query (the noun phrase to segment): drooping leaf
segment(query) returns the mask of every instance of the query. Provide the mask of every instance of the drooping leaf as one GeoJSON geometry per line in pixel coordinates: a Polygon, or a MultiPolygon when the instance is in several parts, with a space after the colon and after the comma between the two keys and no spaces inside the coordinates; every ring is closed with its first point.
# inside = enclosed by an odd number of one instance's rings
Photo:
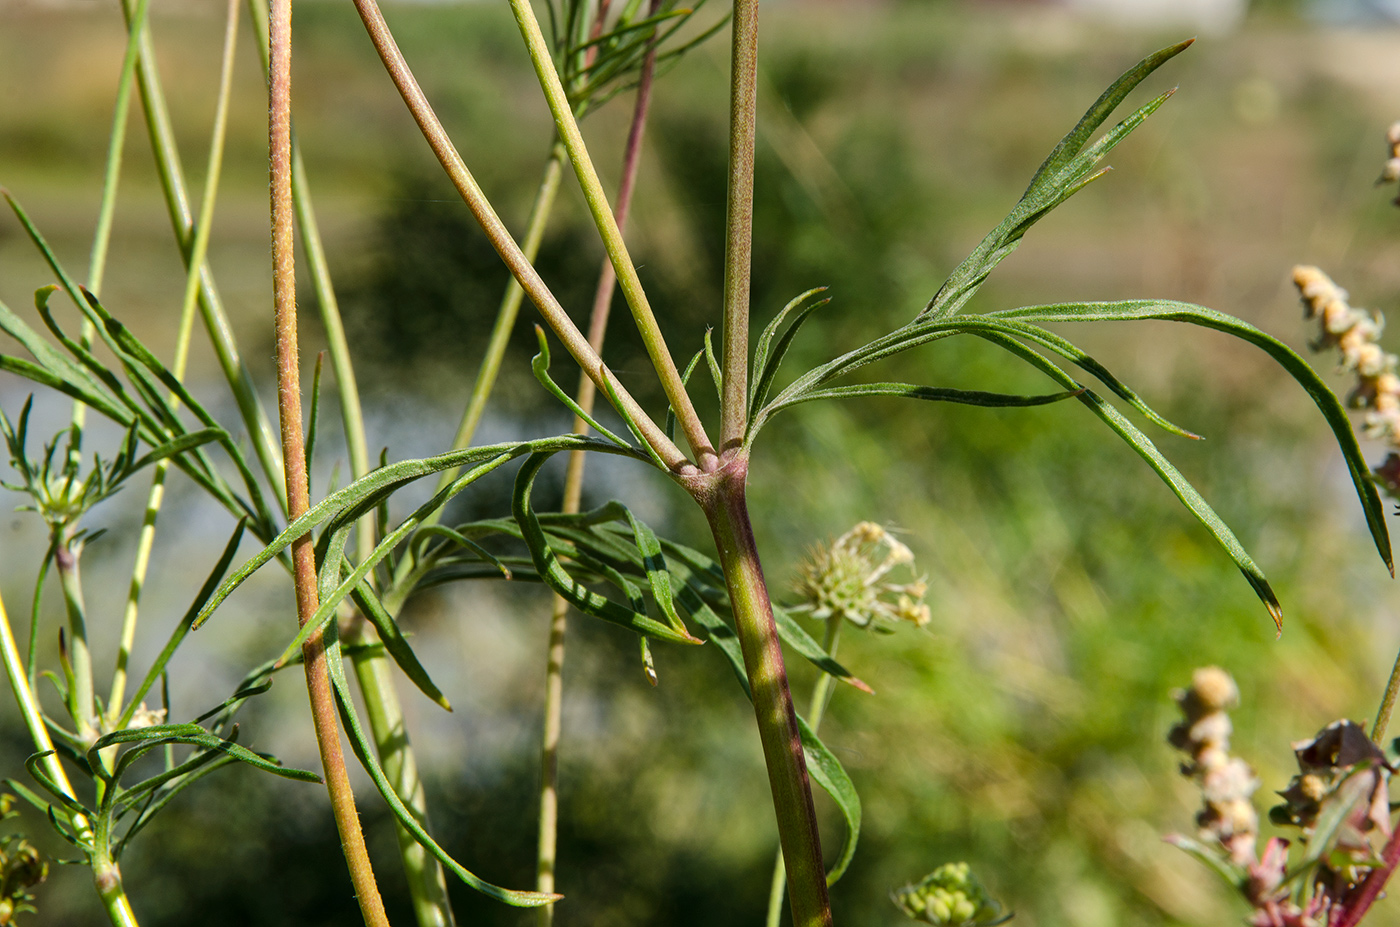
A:
{"type": "Polygon", "coordinates": [[[1346,462],[1376,548],[1387,568],[1394,574],[1394,563],[1383,505],[1343,404],[1306,360],[1276,338],[1233,316],[1193,304],[1161,300],[1134,300],[1102,303],[1072,303],[1025,307],[991,314],[998,318],[1044,321],[1108,321],[1159,320],[1183,322],[1217,330],[1249,342],[1264,350],[1304,388],[1329,425],[1346,462]]]}
{"type": "Polygon", "coordinates": [[[1067,388],[1083,391],[1076,397],[1100,418],[1147,462],[1178,498],[1206,528],[1234,562],[1265,606],[1280,632],[1282,627],[1282,611],[1276,596],[1262,571],[1252,559],[1231,530],[1193,486],[1157,448],[1154,443],[1115,408],[1091,390],[1085,389],[1051,361],[1008,335],[987,331],[975,333],[1021,358],[1067,388]]]}

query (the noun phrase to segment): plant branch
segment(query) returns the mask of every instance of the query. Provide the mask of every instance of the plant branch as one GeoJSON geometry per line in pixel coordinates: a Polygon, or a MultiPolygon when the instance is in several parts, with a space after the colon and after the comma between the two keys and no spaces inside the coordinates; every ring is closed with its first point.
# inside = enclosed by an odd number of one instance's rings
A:
{"type": "MultiPolygon", "coordinates": [[[[568,602],[556,594],[552,610],[548,645],[541,760],[542,764],[537,861],[537,892],[554,892],[557,858],[558,786],[558,763],[563,711],[563,670],[568,609],[568,602]]],[[[620,232],[625,229],[640,162],[641,147],[649,109],[656,54],[654,44],[643,61],[624,157],[616,213],[620,232]]],[[[611,260],[603,259],[589,321],[589,343],[601,354],[617,280],[611,260]]],[[[568,457],[562,510],[566,515],[580,512],[586,455],[575,450],[568,457]]],[[[577,405],[586,413],[591,414],[596,396],[593,381],[582,375],[576,394],[577,405]]],[[[543,927],[552,925],[554,905],[541,906],[537,921],[543,927]]],[[[586,434],[589,426],[582,416],[576,416],[572,427],[576,433],[586,434]]],[[[653,15],[659,3],[652,0],[651,8],[653,15]]]]}
{"type": "MultiPolygon", "coordinates": [[[[176,379],[184,381],[200,284],[199,268],[205,264],[220,177],[230,99],[237,32],[238,0],[228,0],[228,6],[218,94],[203,197],[190,256],[171,372],[176,379]]],[[[128,663],[134,643],[141,595],[148,571],[158,515],[163,503],[164,485],[170,461],[163,458],[154,468],[125,607],[115,671],[107,703],[107,718],[114,722],[122,716],[128,663]]],[[[178,408],[179,398],[172,393],[169,401],[171,408],[178,408]]]]}
{"type": "MultiPolygon", "coordinates": [[[[121,0],[128,30],[137,32],[140,51],[137,63],[137,80],[157,169],[176,240],[188,270],[194,230],[182,168],[168,109],[158,73],[148,25],[135,22],[134,0],[121,0]]],[[[283,467],[277,442],[250,375],[242,360],[207,263],[197,266],[201,278],[199,304],[206,329],[222,370],[233,394],[264,475],[280,499],[285,500],[283,467]]]]}
{"type": "Polygon", "coordinates": [[[747,381],[750,283],[752,248],[754,164],[757,100],[757,63],[759,0],[735,0],[732,27],[729,174],[727,196],[723,331],[723,393],[721,407],[721,452],[735,451],[742,445],[747,426],[747,381]]]}
{"type": "MultiPolygon", "coordinates": [[[[289,517],[295,520],[309,509],[308,489],[299,384],[295,279],[290,108],[291,50],[291,0],[272,0],[270,20],[269,143],[270,149],[273,273],[277,355],[279,414],[289,517]]],[[[309,696],[327,787],[345,855],[361,912],[368,927],[389,927],[367,853],[341,747],[337,710],[329,679],[323,640],[318,633],[302,649],[309,696]]],[[[318,610],[317,579],[313,538],[308,535],[293,541],[292,554],[299,624],[304,625],[318,610]]]]}
{"type": "Polygon", "coordinates": [[[1371,738],[1377,745],[1381,745],[1386,735],[1398,694],[1400,694],[1400,652],[1397,657],[1392,669],[1371,733],[1371,738]]]}
{"type": "Polygon", "coordinates": [[[771,603],[765,584],[745,500],[747,458],[739,456],[691,490],[706,513],[719,554],[741,646],[766,763],[789,884],[788,893],[795,927],[829,927],[831,919],[825,874],[809,779],[771,603]]]}
{"type": "Polygon", "coordinates": [[[566,146],[580,184],[649,356],[690,446],[702,470],[713,470],[717,460],[714,449],[686,391],[676,364],[668,349],[628,251],[619,226],[587,150],[554,63],[551,51],[528,0],[511,0],[511,5],[553,116],[559,136],[566,146]]]}
{"type": "MultiPolygon", "coordinates": [[[[814,686],[807,718],[812,734],[818,733],[834,684],[834,677],[829,673],[821,672],[814,686]]],[[[771,885],[766,927],[780,927],[783,894],[786,886],[786,872],[782,850],[777,852],[771,885]]],[[[844,619],[839,613],[827,618],[823,649],[830,658],[835,659],[837,655],[841,626],[844,619]]]]}
{"type": "Polygon", "coordinates": [[[390,76],[439,161],[499,255],[538,308],[556,336],[594,382],[614,392],[623,411],[634,419],[647,443],[674,473],[689,473],[693,467],[682,452],[650,418],[587,342],[504,226],[460,156],[426,98],[398,48],[375,0],[355,0],[356,8],[390,76]]]}
{"type": "MultiPolygon", "coordinates": [[[[512,277],[503,296],[482,362],[474,382],[468,404],[453,440],[452,449],[464,448],[470,445],[496,381],[524,294],[519,281],[512,277]]],[[[533,264],[543,239],[558,191],[566,149],[557,140],[551,146],[550,153],[527,220],[525,236],[520,246],[526,260],[533,264]]],[[[456,479],[461,468],[454,468],[442,472],[438,480],[437,491],[444,489],[456,479]]]]}

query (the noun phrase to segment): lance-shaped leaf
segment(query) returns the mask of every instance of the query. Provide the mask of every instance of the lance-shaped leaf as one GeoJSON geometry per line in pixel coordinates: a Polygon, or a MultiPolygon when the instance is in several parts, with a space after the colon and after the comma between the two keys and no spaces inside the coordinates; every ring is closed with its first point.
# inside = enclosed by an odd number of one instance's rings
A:
{"type": "Polygon", "coordinates": [[[859,837],[862,819],[862,811],[859,796],[843,766],[802,717],[798,716],[798,724],[808,770],[811,776],[835,801],[846,823],[846,832],[841,853],[827,875],[827,884],[832,885],[845,873],[854,855],[859,837]]]}
{"type": "Polygon", "coordinates": [[[1346,462],[1376,548],[1387,568],[1394,574],[1393,558],[1383,505],[1343,404],[1306,360],[1276,338],[1233,316],[1189,303],[1161,300],[1133,300],[1128,301],[1093,303],[1072,303],[1025,307],[991,314],[997,318],[1044,321],[1109,321],[1162,320],[1189,323],[1230,334],[1263,349],[1304,388],[1330,427],[1346,462]]]}
{"type": "Polygon", "coordinates": [[[328,496],[290,524],[265,547],[224,582],[197,616],[193,627],[199,628],[218,605],[254,572],[320,524],[345,513],[359,513],[371,510],[398,489],[414,481],[444,470],[498,458],[504,455],[509,459],[531,453],[576,450],[590,450],[633,457],[640,460],[648,459],[637,451],[577,436],[563,436],[535,441],[506,443],[461,449],[427,458],[403,461],[378,468],[328,496]]]}
{"type": "Polygon", "coordinates": [[[1193,486],[1157,448],[1152,441],[1110,404],[1091,390],[1085,389],[1054,363],[1034,350],[1007,335],[991,331],[981,331],[976,334],[1021,358],[1067,388],[1083,391],[1076,397],[1100,418],[1147,462],[1178,498],[1206,528],[1231,558],[1264,604],[1280,633],[1282,628],[1282,611],[1276,596],[1262,571],[1252,559],[1231,530],[1193,486]]]}
{"type": "MultiPolygon", "coordinates": [[[[105,748],[127,744],[139,744],[143,751],[166,744],[187,744],[223,753],[243,763],[288,779],[319,783],[322,779],[314,772],[283,766],[278,762],[216,735],[195,724],[168,724],[113,732],[98,739],[89,750],[88,761],[95,771],[102,767],[97,754],[105,748]]],[[[113,780],[131,764],[124,755],[114,768],[113,780]]]]}
{"type": "Polygon", "coordinates": [[[752,384],[749,405],[749,414],[752,419],[766,400],[784,356],[803,324],[813,312],[829,303],[829,298],[806,303],[810,297],[826,290],[825,286],[806,291],[788,303],[763,330],[756,345],[753,366],[758,373],[752,384]],[[787,316],[800,307],[800,311],[774,347],[773,339],[787,316]]]}
{"type": "Polygon", "coordinates": [[[551,547],[531,504],[530,495],[536,477],[553,452],[533,453],[521,467],[516,479],[512,500],[512,511],[540,577],[559,595],[583,612],[626,627],[636,632],[679,643],[701,643],[698,639],[659,623],[644,614],[625,607],[585,588],[565,571],[551,547]]]}
{"type": "Polygon", "coordinates": [[[941,317],[957,312],[975,292],[992,269],[1017,246],[1021,238],[1033,224],[1103,172],[1093,173],[1094,166],[1168,98],[1171,92],[1161,95],[1122,121],[1086,150],[1087,141],[1136,86],[1160,66],[1191,44],[1190,40],[1161,50],[1149,56],[1119,77],[1086,112],[1074,128],[1060,141],[1040,167],[1022,197],[1008,215],[952,274],[919,315],[941,317]]]}

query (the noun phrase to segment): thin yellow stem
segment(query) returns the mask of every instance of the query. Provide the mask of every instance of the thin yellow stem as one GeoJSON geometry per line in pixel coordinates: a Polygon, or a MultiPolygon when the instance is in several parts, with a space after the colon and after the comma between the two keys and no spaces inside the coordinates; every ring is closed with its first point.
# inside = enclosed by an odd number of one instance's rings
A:
{"type": "Polygon", "coordinates": [[[426,98],[401,53],[375,0],[355,0],[357,9],[385,67],[438,160],[504,262],[543,315],[550,328],[593,381],[600,386],[606,384],[625,413],[632,418],[647,443],[673,473],[693,473],[694,466],[639,405],[593,349],[559,303],[505,227],[460,156],[426,98]]]}
{"type": "Polygon", "coordinates": [[[511,5],[554,118],[558,134],[565,144],[580,184],[649,356],[694,455],[702,470],[714,469],[717,456],[687,393],[679,371],[663,337],[595,168],[589,155],[548,46],[529,0],[511,0],[511,5]]]}
{"type": "MultiPolygon", "coordinates": [[[[228,0],[219,88],[207,167],[205,187],[190,257],[171,373],[182,382],[186,373],[200,282],[199,269],[205,264],[221,172],[237,37],[238,0],[228,0]]],[[[134,644],[141,595],[148,572],[158,516],[163,503],[164,487],[169,461],[161,460],[155,465],[124,611],[117,661],[107,705],[107,718],[113,722],[122,716],[129,658],[134,644]]],[[[169,399],[172,408],[178,408],[179,398],[172,393],[169,399]]]]}

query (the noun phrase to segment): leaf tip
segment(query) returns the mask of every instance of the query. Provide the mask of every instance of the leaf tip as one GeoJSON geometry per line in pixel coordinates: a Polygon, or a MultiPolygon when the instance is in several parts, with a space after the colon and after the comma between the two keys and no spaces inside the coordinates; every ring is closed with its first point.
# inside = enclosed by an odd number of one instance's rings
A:
{"type": "Polygon", "coordinates": [[[875,690],[862,680],[853,676],[844,677],[844,681],[853,687],[864,693],[871,695],[875,695],[875,690]]]}

